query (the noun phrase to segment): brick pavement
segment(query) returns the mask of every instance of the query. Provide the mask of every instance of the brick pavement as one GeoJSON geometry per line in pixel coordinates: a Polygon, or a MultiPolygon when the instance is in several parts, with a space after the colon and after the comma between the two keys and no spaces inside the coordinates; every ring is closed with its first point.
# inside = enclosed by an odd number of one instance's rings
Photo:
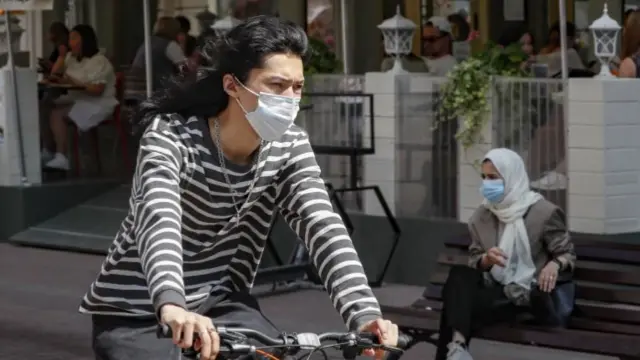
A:
{"type": "MultiPolygon", "coordinates": [[[[91,360],[89,318],[76,313],[79,300],[98,271],[102,257],[17,247],[0,243],[0,359],[7,360],[29,359],[34,360],[91,360]]],[[[286,330],[305,331],[328,331],[342,328],[341,320],[332,308],[326,295],[322,292],[309,290],[289,294],[262,298],[261,303],[266,314],[279,326],[286,330]]],[[[603,360],[612,358],[508,344],[503,344],[479,340],[473,342],[472,351],[476,359],[509,360],[535,360],[543,358],[550,360],[603,360]]],[[[420,293],[420,289],[401,286],[390,286],[376,291],[382,302],[401,304],[408,303],[420,293]]],[[[433,347],[425,344],[417,346],[405,355],[404,360],[421,360],[433,358],[433,347]]]]}

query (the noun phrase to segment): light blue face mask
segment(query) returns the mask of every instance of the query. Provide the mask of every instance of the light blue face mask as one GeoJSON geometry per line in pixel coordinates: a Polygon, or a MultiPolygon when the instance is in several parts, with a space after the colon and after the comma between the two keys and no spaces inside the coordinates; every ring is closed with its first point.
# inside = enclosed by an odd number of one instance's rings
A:
{"type": "Polygon", "coordinates": [[[505,189],[504,185],[504,181],[500,179],[496,180],[491,180],[487,179],[482,181],[482,185],[480,189],[482,196],[492,203],[497,203],[501,201],[504,196],[505,189]]]}
{"type": "Polygon", "coordinates": [[[235,80],[248,91],[255,95],[258,99],[258,105],[254,111],[248,112],[236,97],[236,100],[245,113],[247,119],[260,138],[267,141],[274,141],[279,140],[282,136],[293,123],[298,114],[299,108],[300,98],[279,95],[262,92],[258,93],[248,88],[237,79],[235,80]]]}

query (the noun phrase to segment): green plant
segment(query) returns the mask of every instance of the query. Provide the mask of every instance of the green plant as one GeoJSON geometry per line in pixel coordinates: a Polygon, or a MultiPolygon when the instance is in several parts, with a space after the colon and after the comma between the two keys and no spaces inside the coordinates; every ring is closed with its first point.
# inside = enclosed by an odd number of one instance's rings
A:
{"type": "MultiPolygon", "coordinates": [[[[309,37],[309,59],[305,65],[304,72],[307,86],[312,87],[312,76],[315,74],[330,74],[339,72],[342,68],[342,63],[337,57],[334,51],[323,41],[313,37],[309,37]]],[[[303,93],[301,104],[305,105],[310,103],[311,99],[303,93]]]]}
{"type": "Polygon", "coordinates": [[[487,113],[490,111],[488,97],[491,86],[491,77],[498,76],[520,77],[524,75],[522,64],[528,59],[518,43],[505,47],[489,44],[485,50],[472,56],[468,59],[460,63],[449,73],[447,81],[443,87],[441,94],[442,103],[441,108],[445,116],[439,117],[441,122],[463,120],[455,137],[462,143],[465,150],[481,141],[480,134],[487,120],[487,113]]]}
{"type": "Polygon", "coordinates": [[[319,73],[338,73],[342,68],[342,63],[337,57],[334,51],[323,41],[313,37],[309,37],[309,50],[310,58],[305,67],[304,71],[306,76],[307,76],[319,73]]]}

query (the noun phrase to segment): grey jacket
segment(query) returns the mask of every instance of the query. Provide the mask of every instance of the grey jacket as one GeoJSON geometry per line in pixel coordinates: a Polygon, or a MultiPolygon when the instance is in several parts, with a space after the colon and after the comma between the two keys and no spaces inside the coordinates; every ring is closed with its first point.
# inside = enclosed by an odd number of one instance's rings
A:
{"type": "MultiPolygon", "coordinates": [[[[536,269],[536,278],[544,266],[555,258],[565,263],[565,269],[571,271],[575,267],[576,256],[571,238],[567,228],[565,215],[561,209],[546,199],[542,199],[530,207],[524,219],[530,242],[531,252],[536,269]]],[[[469,228],[472,240],[469,250],[469,266],[477,268],[482,257],[487,250],[498,245],[503,228],[496,217],[487,209],[481,206],[475,212],[469,221],[469,228]]],[[[526,303],[529,298],[528,294],[521,294],[519,289],[506,286],[505,290],[506,296],[513,300],[520,298],[526,303]]]]}

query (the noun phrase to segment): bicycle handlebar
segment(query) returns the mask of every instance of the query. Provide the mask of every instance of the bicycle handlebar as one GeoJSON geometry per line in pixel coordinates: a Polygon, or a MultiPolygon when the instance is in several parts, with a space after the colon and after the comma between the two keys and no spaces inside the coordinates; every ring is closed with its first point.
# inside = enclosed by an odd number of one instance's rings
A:
{"type": "MultiPolygon", "coordinates": [[[[379,348],[394,352],[401,352],[410,345],[413,340],[411,336],[403,333],[399,333],[397,348],[380,346],[378,336],[372,333],[341,332],[331,332],[319,334],[311,333],[288,334],[282,333],[279,338],[274,338],[253,329],[218,327],[216,331],[220,339],[220,354],[224,357],[236,357],[255,354],[257,348],[248,342],[253,339],[267,347],[286,347],[290,355],[303,348],[311,350],[321,347],[325,343],[330,341],[335,343],[343,352],[345,359],[351,359],[360,354],[362,349],[371,348],[379,348]]],[[[157,337],[162,338],[172,338],[172,329],[166,324],[160,324],[157,329],[157,337]]],[[[193,348],[185,351],[184,356],[189,357],[197,356],[197,352],[193,348]]]]}

